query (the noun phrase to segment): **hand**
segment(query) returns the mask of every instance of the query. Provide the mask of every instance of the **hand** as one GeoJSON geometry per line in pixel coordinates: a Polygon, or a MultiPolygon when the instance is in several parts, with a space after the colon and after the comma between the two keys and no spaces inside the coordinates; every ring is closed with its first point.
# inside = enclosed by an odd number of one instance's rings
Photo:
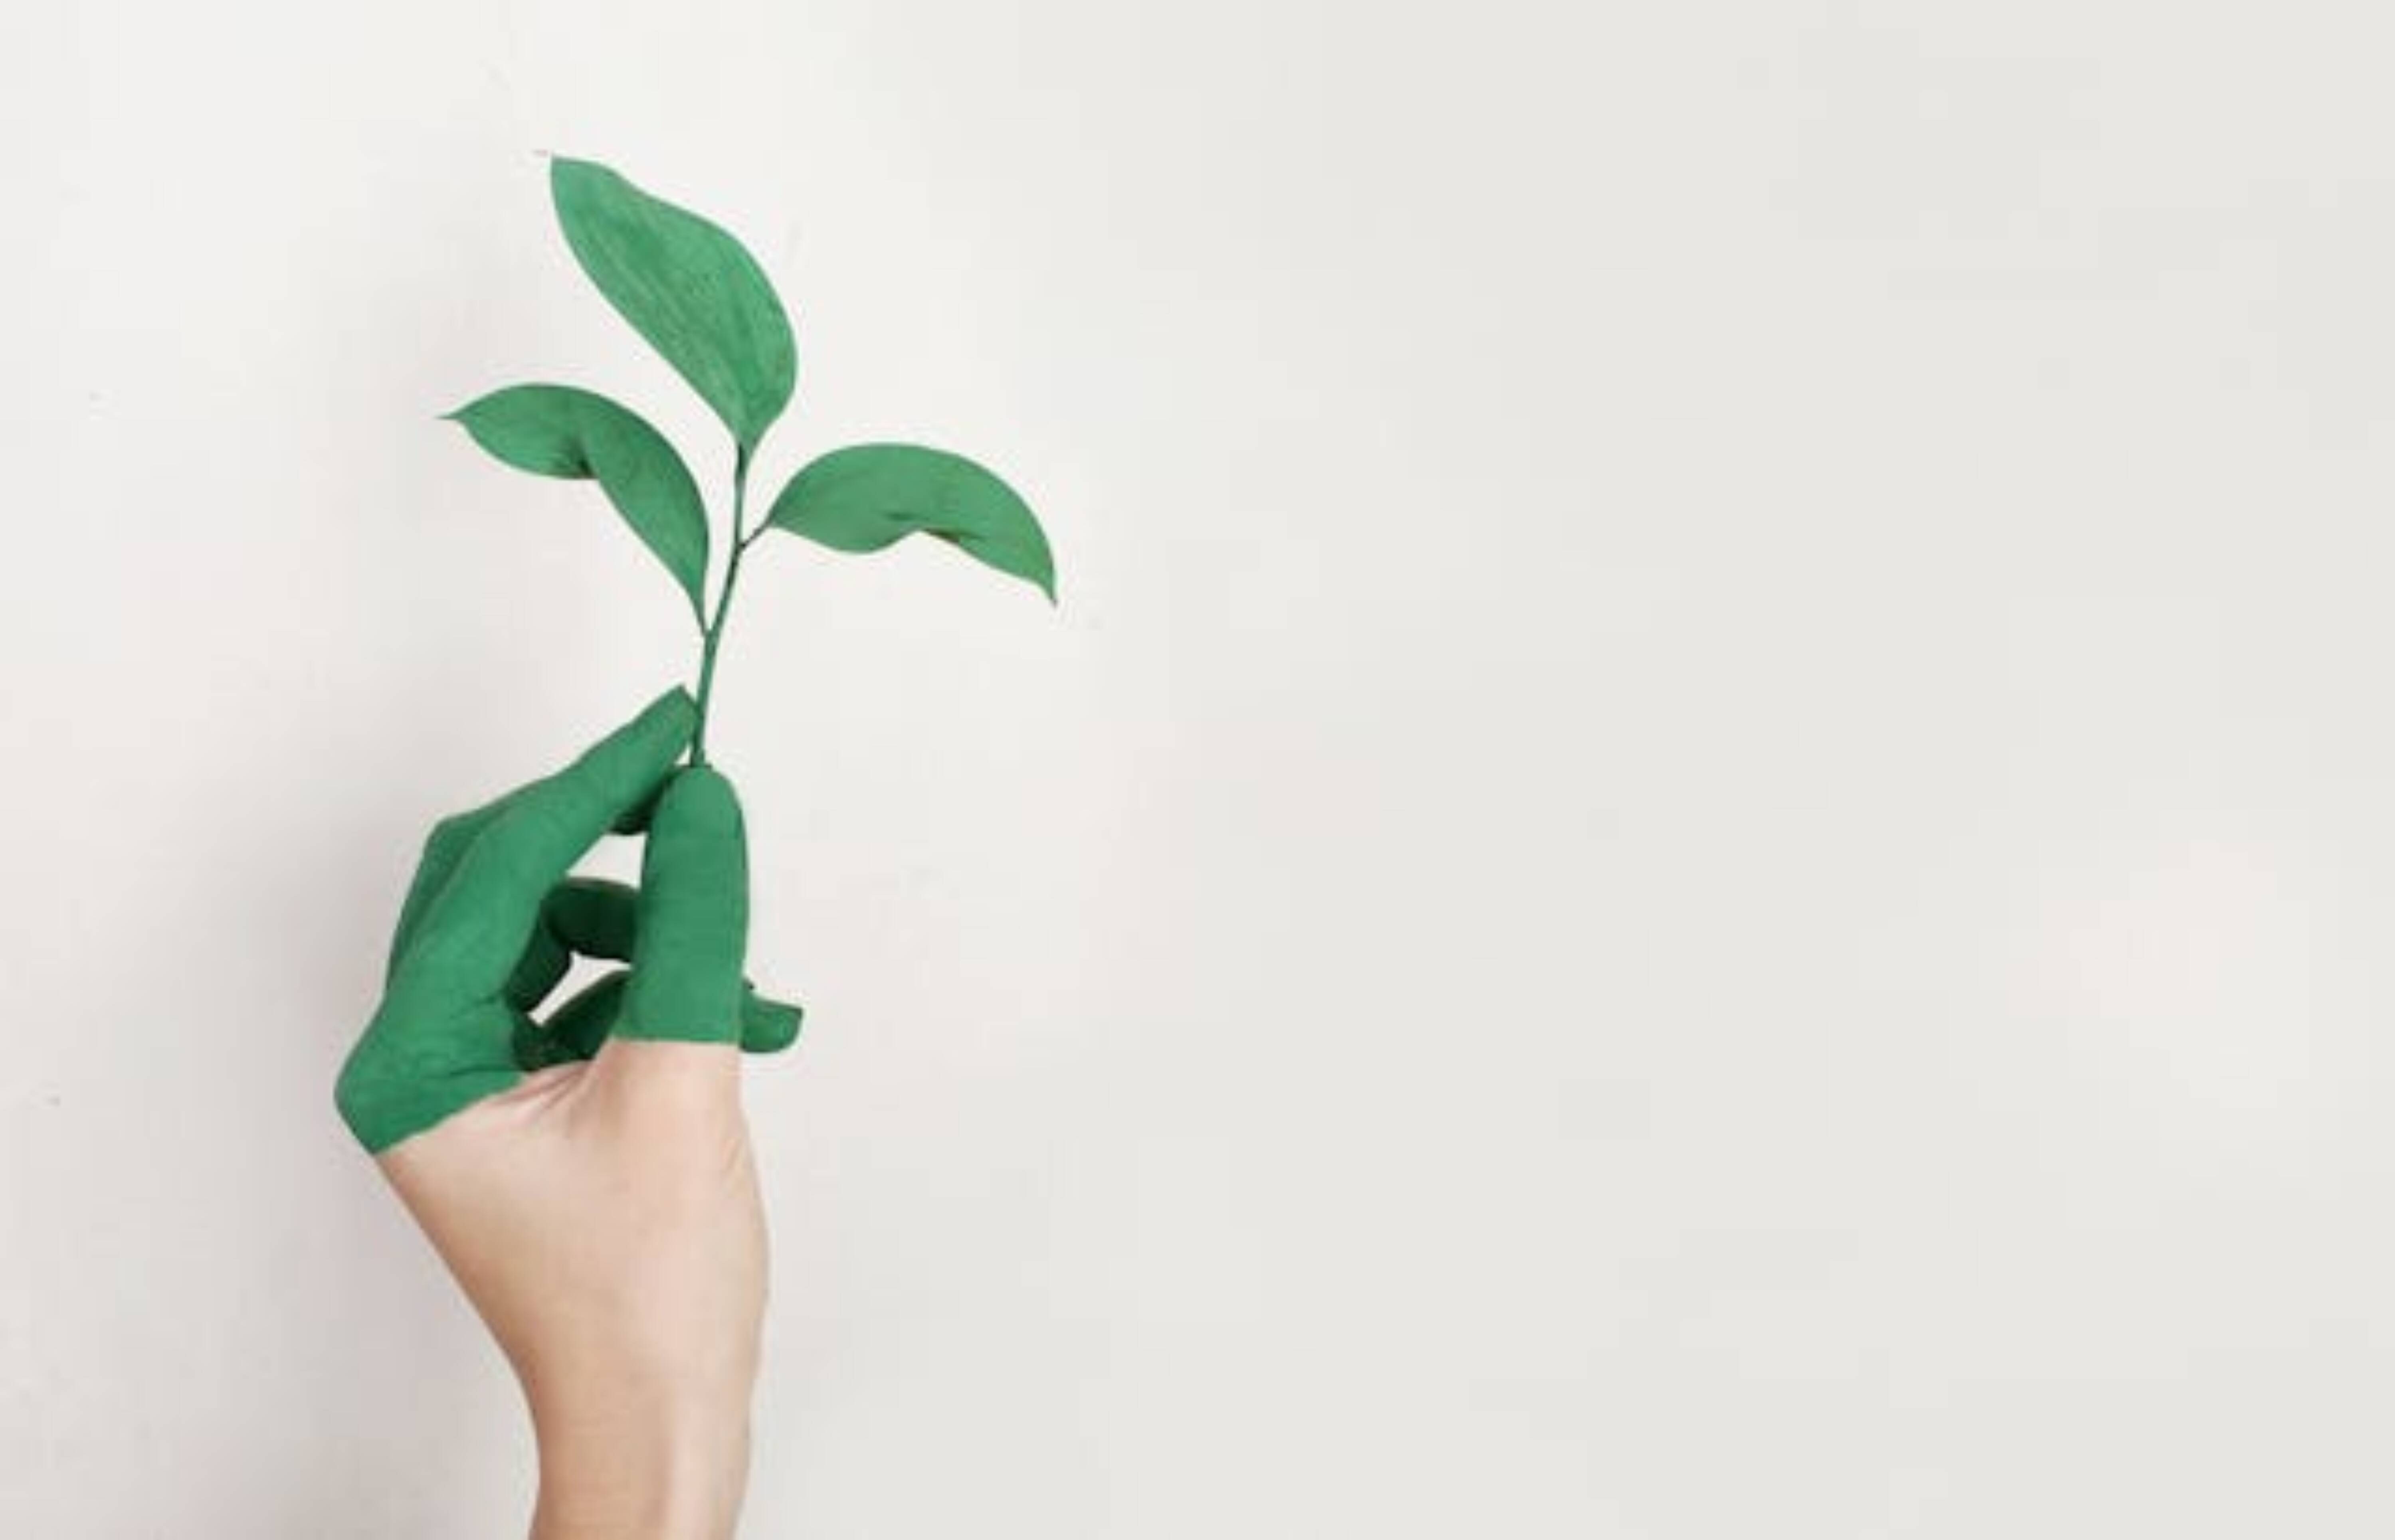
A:
{"type": "Polygon", "coordinates": [[[748,1418],[766,1290],[767,1241],[739,1087],[739,1047],[780,1048],[797,1033],[799,1010],[756,997],[742,976],[747,924],[745,832],[732,785],[710,767],[674,769],[695,725],[691,698],[676,689],[560,771],[435,826],[404,905],[387,966],[386,994],[340,1073],[335,1100],[491,1330],[523,1383],[539,1441],[541,1473],[534,1540],[730,1535],[746,1483],[748,1418]],[[640,888],[566,875],[610,827],[632,833],[647,826],[640,888]],[[573,952],[629,962],[537,1022],[530,1014],[563,977],[573,952]]]}

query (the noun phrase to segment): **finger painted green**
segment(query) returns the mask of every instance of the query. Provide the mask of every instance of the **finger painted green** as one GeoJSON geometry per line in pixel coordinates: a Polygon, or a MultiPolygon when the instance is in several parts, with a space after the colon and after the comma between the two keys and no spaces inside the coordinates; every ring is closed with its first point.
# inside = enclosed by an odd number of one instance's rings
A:
{"type": "Polygon", "coordinates": [[[702,615],[709,536],[703,496],[682,458],[665,437],[638,415],[598,393],[563,385],[537,383],[501,388],[441,416],[457,422],[491,454],[518,468],[545,476],[595,480],[628,525],[667,568],[688,597],[695,614],[702,615]]]}
{"type": "Polygon", "coordinates": [[[715,222],[648,193],[606,165],[561,155],[550,160],[550,186],[558,219],[576,260],[611,305],[672,365],[722,419],[744,452],[752,449],[787,405],[796,384],[796,348],[787,315],[761,266],[737,240],[715,222]]]}
{"type": "Polygon", "coordinates": [[[405,902],[387,971],[386,993],[336,1078],[335,1101],[339,1115],[368,1151],[377,1152],[520,1080],[513,1038],[523,1013],[507,1000],[551,888],[619,817],[651,795],[686,746],[695,725],[695,702],[676,687],[557,772],[435,827],[405,902]]]}
{"type": "MultiPolygon", "coordinates": [[[[641,892],[629,884],[599,877],[569,876],[555,887],[543,904],[541,921],[509,984],[516,1005],[527,1012],[537,1008],[566,975],[573,956],[629,962],[635,960],[641,892]]],[[[610,973],[537,1022],[528,1018],[516,1037],[519,1062],[528,1067],[590,1056],[614,1026],[628,969],[610,973]],[[559,1037],[584,1024],[593,1033],[587,1044],[561,1050],[559,1037]],[[613,990],[602,992],[600,986],[613,981],[613,990]]],[[[759,995],[752,982],[744,981],[739,1036],[744,1049],[764,1054],[787,1048],[796,1039],[804,1015],[801,1007],[759,995]]]]}
{"type": "Polygon", "coordinates": [[[751,1053],[773,1053],[787,1049],[798,1039],[803,1025],[804,1008],[795,1003],[780,1001],[757,994],[752,987],[744,1002],[741,1034],[742,1047],[751,1053]]]}
{"type": "Polygon", "coordinates": [[[695,766],[680,770],[660,796],[646,837],[640,885],[635,964],[615,1032],[629,1038],[734,1043],[739,1035],[748,917],[745,830],[740,807],[729,781],[710,766],[695,766]]]}
{"type": "Polygon", "coordinates": [[[876,442],[853,445],[827,453],[800,468],[772,504],[765,522],[844,552],[875,552],[919,530],[948,542],[994,569],[1025,579],[1056,603],[1053,559],[1047,538],[1032,510],[1006,482],[982,466],[958,454],[910,443],[876,442]]]}

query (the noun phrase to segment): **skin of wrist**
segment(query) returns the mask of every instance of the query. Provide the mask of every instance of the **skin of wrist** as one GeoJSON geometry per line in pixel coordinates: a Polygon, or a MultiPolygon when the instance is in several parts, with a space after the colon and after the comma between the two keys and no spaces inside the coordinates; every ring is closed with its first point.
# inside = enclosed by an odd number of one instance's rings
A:
{"type": "Polygon", "coordinates": [[[711,1409],[704,1415],[650,1415],[636,1408],[593,1414],[587,1407],[573,1414],[535,1415],[535,1428],[539,1454],[539,1491],[531,1540],[726,1540],[733,1535],[745,1490],[748,1461],[748,1426],[746,1410],[711,1409]]]}

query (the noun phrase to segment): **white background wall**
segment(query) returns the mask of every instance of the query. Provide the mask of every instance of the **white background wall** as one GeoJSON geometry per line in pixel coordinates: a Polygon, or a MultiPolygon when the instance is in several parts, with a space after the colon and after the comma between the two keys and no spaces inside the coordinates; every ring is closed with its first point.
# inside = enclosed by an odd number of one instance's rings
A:
{"type": "Polygon", "coordinates": [[[1059,547],[1062,610],[924,540],[869,559],[761,546],[725,661],[718,748],[748,801],[761,978],[810,1007],[801,1046],[749,1081],[778,1253],[748,1534],[756,1536],[1321,1537],[2384,1536],[2395,1524],[2383,1443],[2394,1404],[2394,712],[2395,113],[2377,7],[2031,4],[823,4],[15,6],[0,20],[6,863],[0,934],[0,1533],[50,1536],[483,1536],[518,1532],[532,1484],[513,1382],[329,1105],[426,825],[562,761],[691,665],[679,602],[590,487],[509,472],[433,415],[501,383],[558,378],[614,392],[663,424],[721,492],[720,430],[571,265],[536,151],[593,156],[739,231],[790,297],[801,382],[758,479],[854,438],[913,437],[983,456],[1032,497],[1059,547]]]}

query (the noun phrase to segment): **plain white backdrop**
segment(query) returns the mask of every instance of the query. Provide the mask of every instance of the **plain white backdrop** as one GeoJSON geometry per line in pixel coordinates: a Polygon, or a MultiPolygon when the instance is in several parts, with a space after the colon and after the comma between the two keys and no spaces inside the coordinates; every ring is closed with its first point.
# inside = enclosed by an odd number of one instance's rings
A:
{"type": "Polygon", "coordinates": [[[505,1366],[329,1104],[426,827],[560,762],[693,666],[686,614],[592,487],[510,472],[435,416],[497,385],[552,378],[609,391],[661,423],[721,496],[721,431],[574,268],[548,204],[542,150],[598,158],[739,233],[794,312],[801,383],[757,484],[853,439],[913,438],[986,459],[1039,507],[1058,547],[1061,609],[923,539],[870,559],[760,546],[726,650],[715,747],[747,797],[756,885],[752,971],[810,1010],[801,1046],[748,1081],[777,1256],[747,1535],[1322,1538],[2383,1536],[2395,1527],[2382,1445],[2395,1408],[2395,112],[2379,8],[2320,4],[1094,3],[13,7],[0,21],[6,866],[0,916],[0,1532],[59,1537],[472,1537],[519,1533],[532,1495],[529,1435],[505,1366]]]}

